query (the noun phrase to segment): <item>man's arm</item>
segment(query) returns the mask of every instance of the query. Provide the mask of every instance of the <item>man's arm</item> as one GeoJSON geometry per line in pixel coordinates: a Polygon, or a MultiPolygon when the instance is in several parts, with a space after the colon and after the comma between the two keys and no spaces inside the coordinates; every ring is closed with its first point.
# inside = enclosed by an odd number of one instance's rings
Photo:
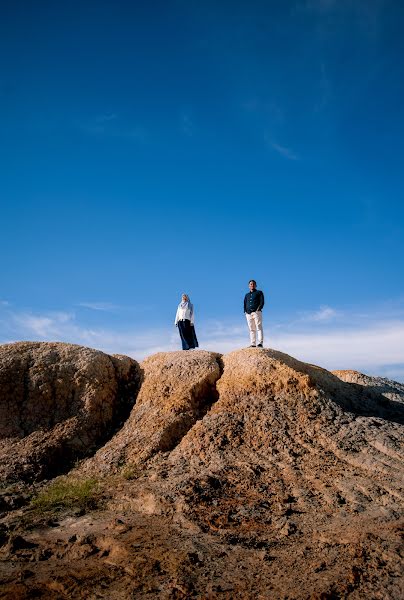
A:
{"type": "Polygon", "coordinates": [[[244,296],[244,313],[245,313],[247,312],[246,307],[246,296],[244,296]]]}
{"type": "Polygon", "coordinates": [[[260,311],[261,311],[264,306],[264,295],[262,291],[260,293],[260,301],[259,306],[257,310],[260,311]]]}

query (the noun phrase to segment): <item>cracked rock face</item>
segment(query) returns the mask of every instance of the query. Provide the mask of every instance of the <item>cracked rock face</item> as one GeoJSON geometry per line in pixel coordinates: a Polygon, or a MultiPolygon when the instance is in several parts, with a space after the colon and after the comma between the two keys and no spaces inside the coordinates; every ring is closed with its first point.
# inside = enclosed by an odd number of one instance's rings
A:
{"type": "Polygon", "coordinates": [[[141,377],[140,369],[136,361],[124,356],[109,356],[99,351],[75,345],[61,343],[20,342],[0,346],[0,478],[7,480],[32,480],[48,478],[67,469],[72,461],[93,451],[118,424],[120,419],[125,418],[136,397],[141,377]]]}
{"type": "Polygon", "coordinates": [[[158,453],[170,451],[179,443],[182,438],[207,411],[217,398],[216,383],[222,373],[219,354],[202,351],[160,353],[147,358],[142,364],[144,380],[136,404],[124,426],[111,440],[79,469],[86,474],[111,473],[118,470],[123,465],[136,467],[140,465],[158,453]]]}

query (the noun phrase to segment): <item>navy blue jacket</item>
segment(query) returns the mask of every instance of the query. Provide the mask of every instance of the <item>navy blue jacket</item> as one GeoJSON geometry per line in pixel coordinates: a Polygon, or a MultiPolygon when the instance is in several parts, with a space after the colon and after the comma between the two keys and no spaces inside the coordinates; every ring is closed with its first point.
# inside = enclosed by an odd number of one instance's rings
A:
{"type": "Polygon", "coordinates": [[[262,310],[264,303],[264,295],[262,291],[256,289],[256,290],[247,293],[244,298],[244,312],[250,314],[254,312],[262,310]]]}

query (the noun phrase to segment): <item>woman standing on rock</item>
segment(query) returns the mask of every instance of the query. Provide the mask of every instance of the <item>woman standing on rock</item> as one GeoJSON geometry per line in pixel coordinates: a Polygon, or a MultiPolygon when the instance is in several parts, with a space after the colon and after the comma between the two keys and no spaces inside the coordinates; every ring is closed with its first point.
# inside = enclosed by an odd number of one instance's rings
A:
{"type": "Polygon", "coordinates": [[[187,350],[196,348],[199,345],[196,337],[194,325],[194,308],[187,294],[182,294],[182,300],[178,306],[175,319],[175,324],[178,328],[182,343],[182,349],[187,350]]]}

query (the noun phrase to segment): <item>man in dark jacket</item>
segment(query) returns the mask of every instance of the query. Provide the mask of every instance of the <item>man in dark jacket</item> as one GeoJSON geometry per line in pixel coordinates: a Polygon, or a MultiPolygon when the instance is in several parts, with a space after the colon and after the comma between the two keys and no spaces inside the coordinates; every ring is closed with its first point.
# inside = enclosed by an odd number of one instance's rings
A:
{"type": "Polygon", "coordinates": [[[249,280],[249,291],[244,298],[244,312],[246,316],[250,334],[250,347],[256,347],[263,348],[262,309],[264,304],[264,296],[263,292],[256,289],[256,280],[249,280]],[[258,344],[256,344],[256,331],[258,331],[258,344]]]}

